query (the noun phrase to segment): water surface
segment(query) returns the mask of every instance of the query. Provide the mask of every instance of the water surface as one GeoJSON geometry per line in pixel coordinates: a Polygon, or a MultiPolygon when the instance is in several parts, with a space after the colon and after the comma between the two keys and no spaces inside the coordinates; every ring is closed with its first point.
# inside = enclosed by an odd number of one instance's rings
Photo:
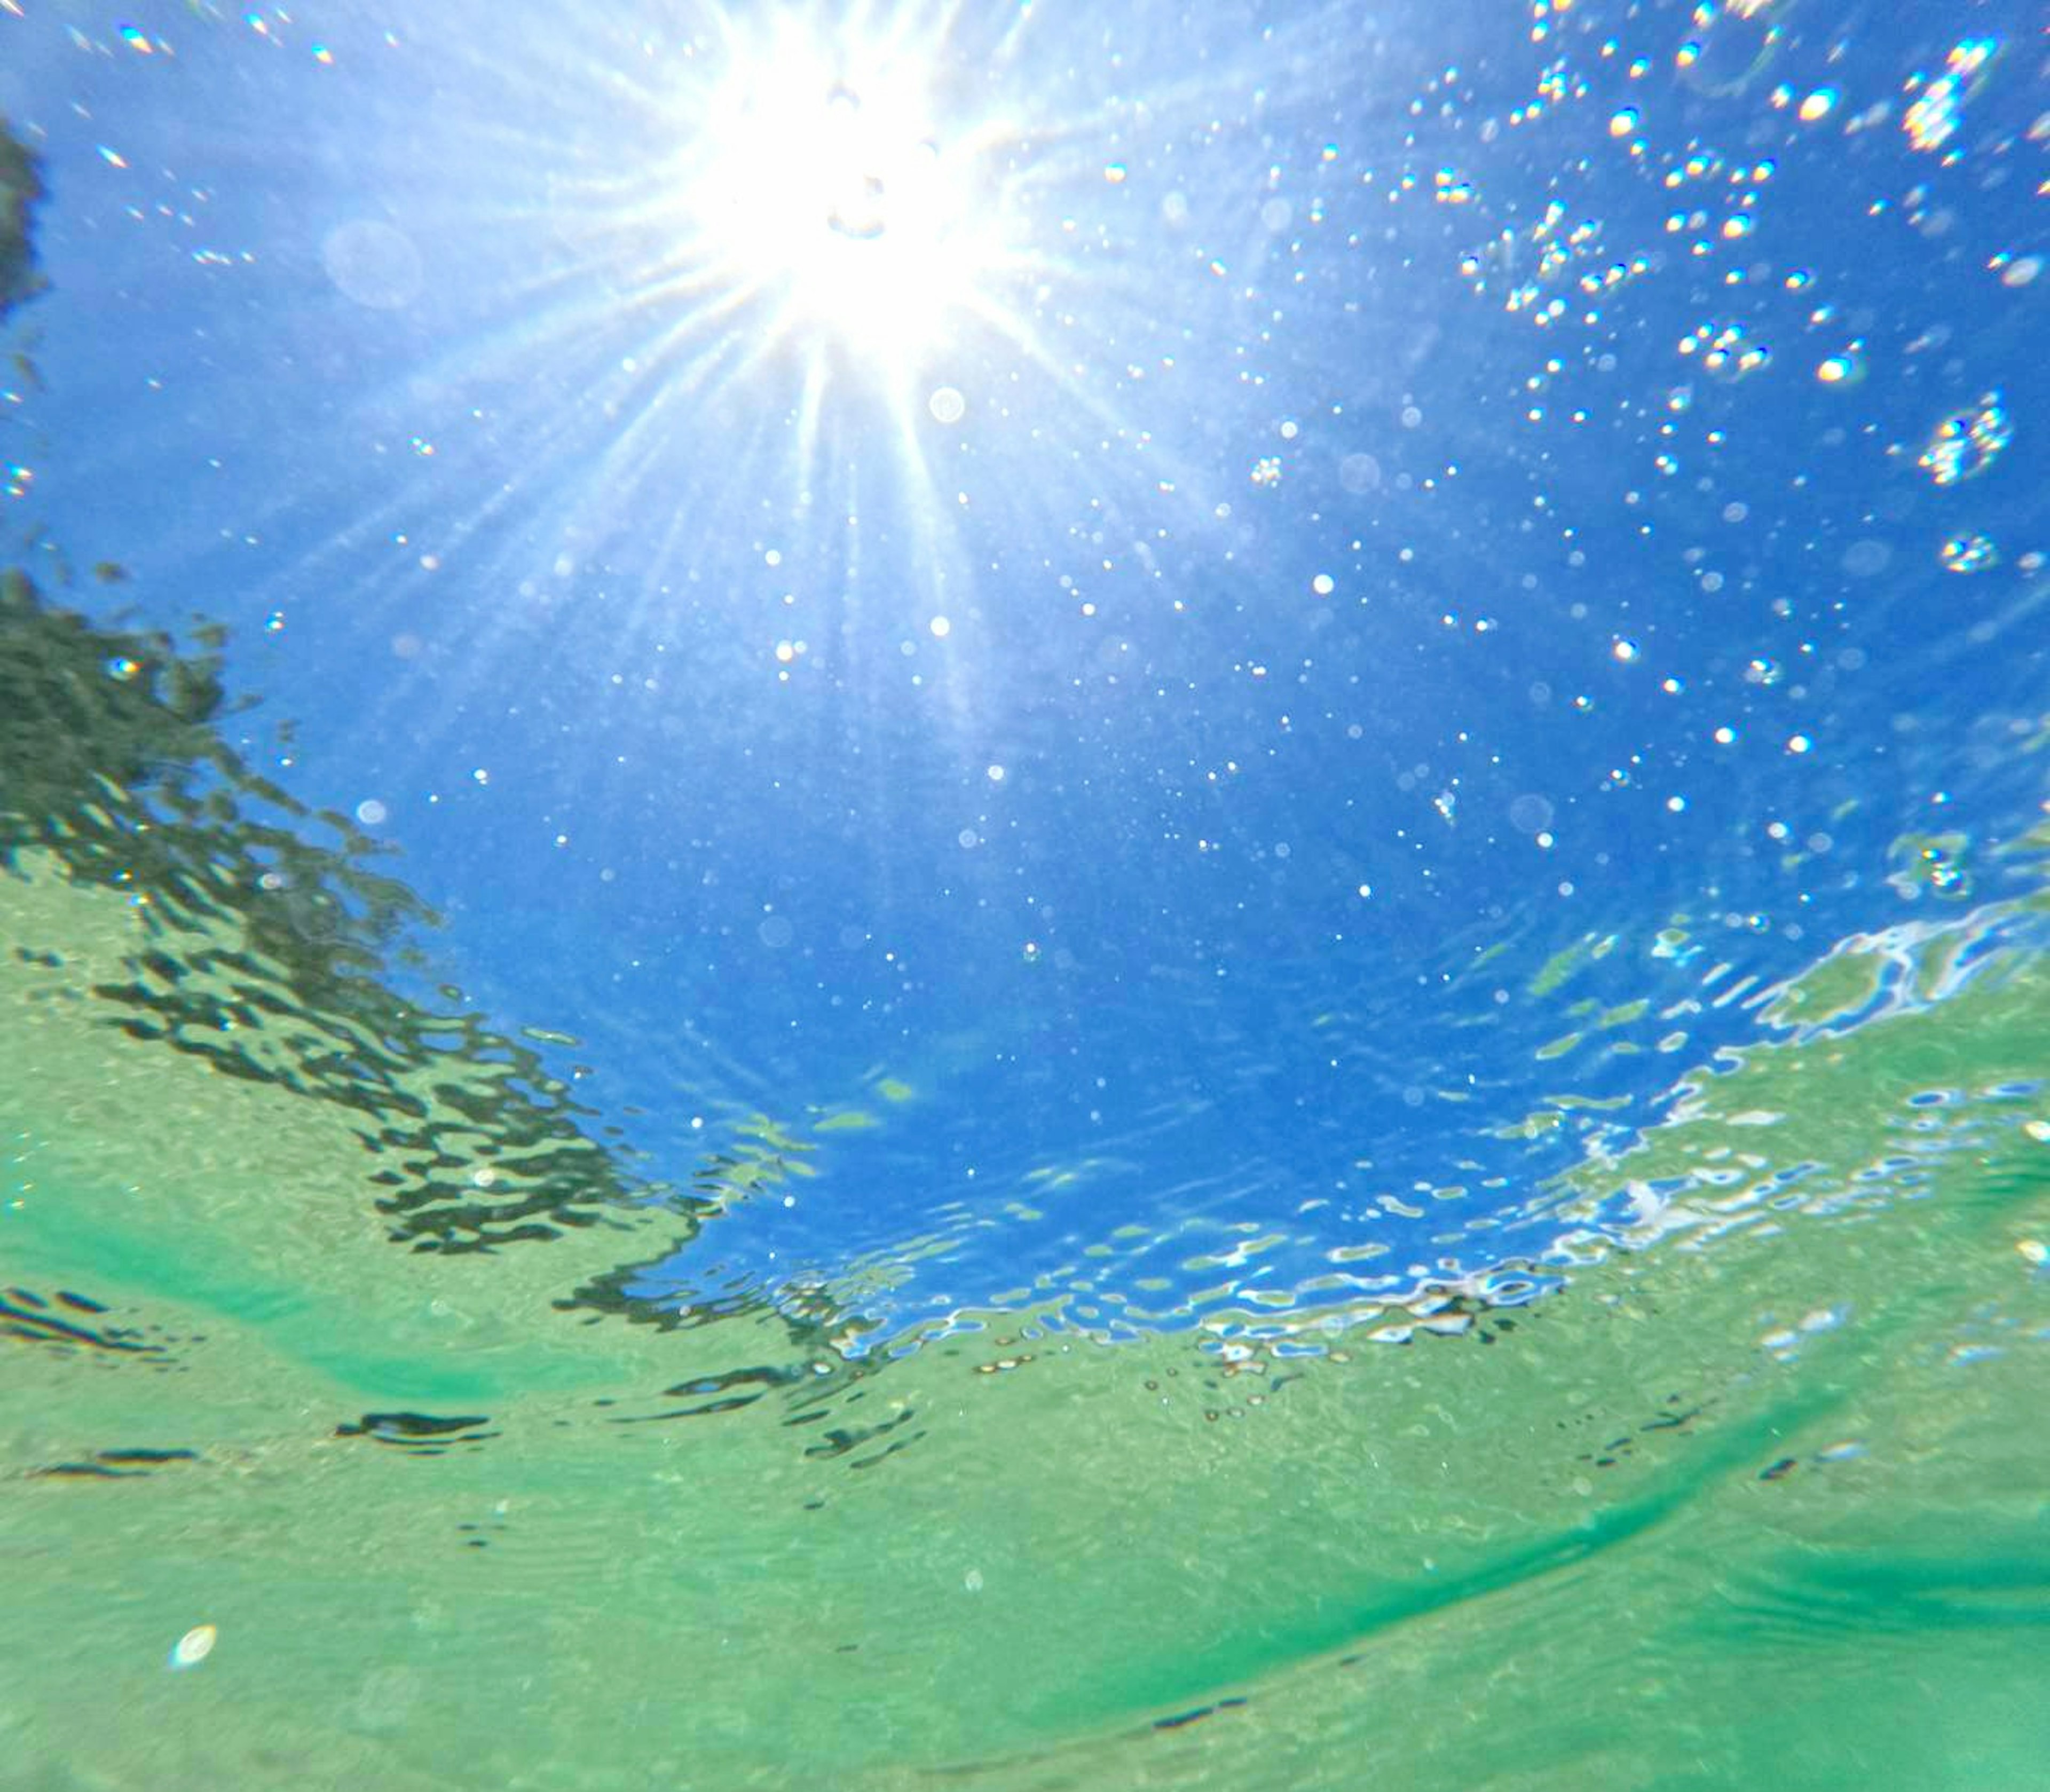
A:
{"type": "Polygon", "coordinates": [[[0,1780],[28,1786],[1341,1787],[1394,1776],[1498,1787],[2028,1784],[2050,1743],[2050,1463],[2034,1412],[2050,1334],[2050,691],[2043,639],[2043,76],[2025,8],[1548,6],[1472,18],[1300,6],[954,10],[901,5],[586,9],[511,26],[494,10],[188,12],[117,26],[0,13],[1,376],[0,1530],[12,1619],[0,1652],[0,1780]]]}

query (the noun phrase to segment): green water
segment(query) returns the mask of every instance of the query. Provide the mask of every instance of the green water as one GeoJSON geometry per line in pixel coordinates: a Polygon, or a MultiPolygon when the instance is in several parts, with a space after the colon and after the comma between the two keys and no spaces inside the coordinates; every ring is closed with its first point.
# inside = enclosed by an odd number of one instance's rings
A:
{"type": "MultiPolygon", "coordinates": [[[[828,1145],[836,1120],[765,1115],[659,1207],[534,1050],[399,999],[381,979],[422,913],[345,820],[306,815],[228,750],[214,666],[152,637],[103,633],[10,575],[0,605],[0,1787],[71,1788],[1105,1788],[2027,1787],[2050,1774],[2050,986],[2039,893],[1839,943],[1775,997],[1755,1045],[1620,1155],[1591,1132],[1585,1164],[1538,1194],[1543,1239],[1586,1221],[1564,1291],[1507,1311],[1436,1296],[1354,1311],[1320,1357],[1220,1356],[1206,1330],[1107,1343],[1057,1307],[1007,1313],[896,1360],[854,1355],[848,1311],[739,1300],[684,1325],[622,1298],[622,1267],[654,1261],[828,1145]],[[1600,1242],[1594,1210],[1626,1185],[1648,1191],[1637,1217],[1600,1242]],[[213,1647],[181,1669],[173,1651],[197,1631],[213,1647]]],[[[1519,1124],[1556,1128],[1580,1108],[1563,1063],[1559,1101],[1519,1124]]],[[[32,263],[0,255],[0,306],[28,289],[32,263]]],[[[1526,987],[1541,1002],[1571,980],[1570,954],[1526,987]]],[[[2043,838],[2005,843],[2009,860],[2040,865],[2043,838]]]]}
{"type": "MultiPolygon", "coordinates": [[[[489,1255],[395,1249],[355,1114],[106,1024],[108,990],[150,943],[145,910],[29,848],[6,883],[0,1003],[10,1045],[0,1240],[10,1310],[0,1341],[0,1536],[10,1611],[0,1691],[0,1783],[36,1786],[1196,1786],[1335,1787],[1396,1777],[1492,1787],[2035,1784],[2050,1749],[2050,1436],[2042,1393],[2050,1354],[2050,1112],[2009,1089],[2050,1064],[2050,978],[2040,955],[2001,946],[1949,994],[1833,1034],[1787,1033],[1587,1184],[1697,1174],[1689,1224],[1580,1267],[1561,1295],[1399,1346],[1341,1338],[1330,1357],[1224,1366],[1192,1338],[1105,1345],[1012,1316],[878,1369],[852,1366],[773,1312],[664,1330],[564,1297],[675,1233],[678,1220],[637,1214],[489,1255]],[[1815,1167],[1784,1211],[1744,1198],[1774,1162],[1815,1167]],[[200,1665],[173,1672],[168,1652],[197,1625],[219,1638],[200,1665]],[[472,1422],[409,1436],[393,1413],[472,1422]]],[[[1845,1002],[1883,956],[1852,941],[1786,999],[1791,1010],[1845,1002]]],[[[1916,963],[1937,968],[1982,914],[1925,932],[1916,963]]]]}

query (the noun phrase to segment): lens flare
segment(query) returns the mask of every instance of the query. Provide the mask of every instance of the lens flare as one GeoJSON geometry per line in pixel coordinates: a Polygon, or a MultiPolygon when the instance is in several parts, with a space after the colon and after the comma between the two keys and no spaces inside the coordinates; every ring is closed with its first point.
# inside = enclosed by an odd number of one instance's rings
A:
{"type": "Polygon", "coordinates": [[[997,310],[1007,252],[1002,227],[1002,130],[949,108],[931,40],[852,29],[825,33],[788,18],[753,37],[731,21],[710,69],[696,68],[675,96],[682,143],[668,180],[674,252],[663,267],[667,282],[724,312],[743,311],[756,353],[789,346],[808,356],[834,354],[836,367],[890,377],[913,372],[929,357],[955,346],[960,326],[971,314],[997,310]]]}

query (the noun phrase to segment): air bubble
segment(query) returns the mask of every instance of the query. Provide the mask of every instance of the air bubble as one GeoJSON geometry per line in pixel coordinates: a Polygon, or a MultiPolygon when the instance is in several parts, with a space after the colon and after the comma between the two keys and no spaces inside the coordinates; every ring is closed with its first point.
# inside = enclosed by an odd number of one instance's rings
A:
{"type": "Polygon", "coordinates": [[[182,1635],[170,1651],[167,1665],[173,1669],[182,1670],[194,1668],[206,1659],[213,1650],[218,1638],[217,1627],[210,1623],[193,1627],[182,1635]]]}
{"type": "Polygon", "coordinates": [[[1943,543],[1939,555],[1941,564],[1948,571],[1962,575],[1986,571],[1999,563],[2000,555],[1996,544],[1986,535],[1975,532],[1953,536],[1943,543]]]}
{"type": "Polygon", "coordinates": [[[1527,793],[1514,798],[1509,807],[1510,820],[1521,832],[1539,836],[1550,827],[1554,817],[1554,807],[1547,797],[1538,793],[1527,793]]]}

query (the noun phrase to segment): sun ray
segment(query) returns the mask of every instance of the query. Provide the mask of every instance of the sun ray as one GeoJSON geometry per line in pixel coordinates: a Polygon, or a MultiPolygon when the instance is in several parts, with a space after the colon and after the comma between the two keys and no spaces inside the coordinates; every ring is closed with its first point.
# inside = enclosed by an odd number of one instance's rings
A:
{"type": "MultiPolygon", "coordinates": [[[[1125,565],[1141,571],[1119,602],[1181,613],[1187,590],[1161,569],[1212,551],[1229,559],[1245,465],[1217,423],[1241,399],[1257,241],[1226,279],[1210,263],[1247,230],[1259,95],[1284,91],[1296,53],[1278,37],[1238,29],[1192,67],[1147,33],[1072,54],[1073,9],[972,10],[914,0],[802,0],[756,9],[686,3],[655,28],[614,20],[545,82],[519,37],[472,45],[474,111],[439,115],[436,227],[489,263],[479,278],[437,289],[436,356],[364,403],[364,425],[384,437],[433,403],[441,453],[407,489],[379,490],[357,509],[357,541],[436,534],[442,555],[503,594],[484,629],[469,625],[455,675],[484,680],[530,629],[547,629],[560,653],[618,660],[723,636],[717,664],[744,707],[750,681],[823,684],[850,712],[905,677],[942,691],[957,747],[1043,635],[1036,606],[980,604],[996,559],[1044,581],[1045,601],[1085,622],[1125,565]],[[451,489],[491,493],[466,517],[447,508],[451,489]],[[787,574],[760,576],[762,546],[785,549],[787,574]],[[1126,184],[1125,164],[1168,173],[1126,184]]],[[[403,556],[374,575],[368,599],[428,635],[446,579],[403,556]]]]}

